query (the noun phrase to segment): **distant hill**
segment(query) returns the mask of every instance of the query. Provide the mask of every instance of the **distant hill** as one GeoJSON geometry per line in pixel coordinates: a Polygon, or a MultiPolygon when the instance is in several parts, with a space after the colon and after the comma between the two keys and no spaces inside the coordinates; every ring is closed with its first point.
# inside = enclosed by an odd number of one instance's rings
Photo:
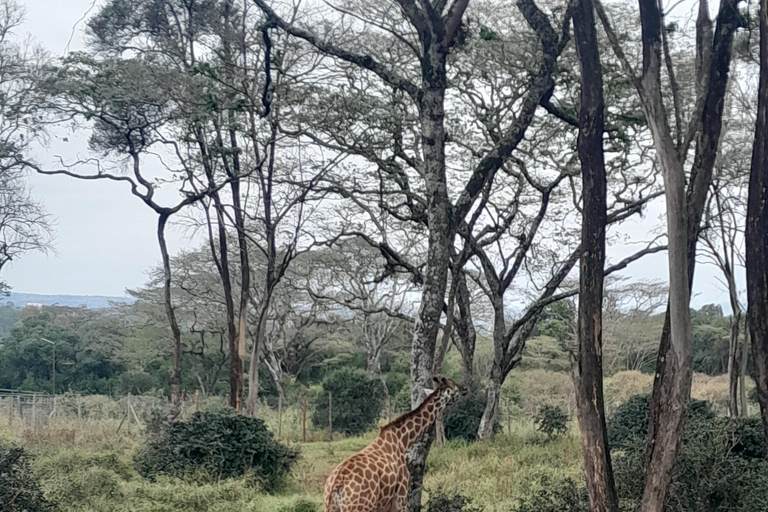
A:
{"type": "Polygon", "coordinates": [[[133,298],[125,297],[103,296],[73,295],[55,295],[33,294],[18,292],[11,292],[9,297],[0,297],[0,305],[7,305],[11,304],[16,308],[22,308],[29,304],[39,304],[45,306],[56,305],[72,307],[85,307],[91,309],[109,308],[110,302],[125,303],[130,303],[135,302],[133,298]]]}

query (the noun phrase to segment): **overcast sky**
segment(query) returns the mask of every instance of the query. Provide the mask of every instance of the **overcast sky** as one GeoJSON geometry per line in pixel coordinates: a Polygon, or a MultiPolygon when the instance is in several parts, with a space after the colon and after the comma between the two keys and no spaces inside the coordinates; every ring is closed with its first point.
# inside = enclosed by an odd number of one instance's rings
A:
{"type": "MultiPolygon", "coordinates": [[[[104,181],[84,182],[65,177],[32,175],[29,179],[34,196],[45,204],[48,211],[55,219],[55,254],[30,254],[13,263],[2,276],[15,291],[28,293],[123,296],[127,288],[139,287],[145,282],[147,269],[159,263],[159,252],[155,235],[156,215],[131,194],[123,184],[104,181]]],[[[82,49],[82,20],[94,0],[26,0],[27,17],[22,31],[31,35],[54,55],[63,55],[70,39],[69,50],[82,49]]],[[[714,302],[727,305],[727,296],[716,279],[717,274],[713,267],[700,265],[697,269],[693,306],[714,302]]],[[[58,154],[71,161],[85,152],[86,142],[83,137],[69,137],[67,143],[58,138],[52,139],[49,146],[36,155],[41,164],[53,165],[58,154]]],[[[648,257],[631,265],[624,274],[634,279],[666,279],[666,252],[648,257]]],[[[664,201],[657,201],[648,211],[645,220],[628,223],[621,228],[630,241],[648,239],[648,229],[658,224],[664,201]]],[[[180,229],[172,229],[169,235],[169,246],[175,252],[194,243],[180,229]]],[[[616,260],[630,253],[633,247],[623,246],[609,250],[610,259],[616,260]]]]}

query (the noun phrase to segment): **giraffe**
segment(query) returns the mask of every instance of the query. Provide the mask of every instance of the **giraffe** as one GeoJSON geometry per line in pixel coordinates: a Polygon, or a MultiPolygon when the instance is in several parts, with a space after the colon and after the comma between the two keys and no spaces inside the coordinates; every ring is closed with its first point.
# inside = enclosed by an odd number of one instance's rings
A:
{"type": "Polygon", "coordinates": [[[438,414],[460,393],[465,394],[466,390],[456,385],[452,380],[435,376],[434,381],[436,386],[434,390],[428,390],[428,396],[417,408],[382,427],[378,436],[364,449],[340,463],[329,476],[325,485],[325,512],[402,512],[406,510],[407,498],[410,482],[410,474],[406,464],[406,454],[412,446],[434,423],[438,414]]]}

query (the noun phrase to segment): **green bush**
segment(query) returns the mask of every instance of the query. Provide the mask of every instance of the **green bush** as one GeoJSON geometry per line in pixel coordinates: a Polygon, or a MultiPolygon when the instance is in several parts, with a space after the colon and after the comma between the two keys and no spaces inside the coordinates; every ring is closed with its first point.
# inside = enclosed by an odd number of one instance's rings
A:
{"type": "MultiPolygon", "coordinates": [[[[648,410],[650,397],[646,395],[635,395],[618,407],[607,423],[609,443],[612,449],[622,449],[634,447],[638,440],[644,440],[647,433],[648,410]]],[[[715,415],[708,402],[694,399],[690,401],[688,420],[709,420],[714,419],[715,415]]]]}
{"type": "Polygon", "coordinates": [[[328,428],[328,392],[332,393],[332,409],[333,431],[349,435],[358,435],[370,429],[380,417],[385,396],[385,392],[381,381],[368,379],[362,370],[347,368],[343,368],[333,372],[323,380],[321,393],[315,396],[314,403],[313,424],[322,428],[328,428]]]}
{"type": "Polygon", "coordinates": [[[446,440],[461,439],[471,442],[476,441],[479,426],[485,409],[485,394],[479,390],[475,390],[465,395],[459,397],[443,412],[443,422],[445,429],[446,440]]]}
{"type": "Polygon", "coordinates": [[[396,396],[404,388],[407,392],[409,388],[409,377],[407,373],[393,372],[388,372],[385,377],[385,382],[387,387],[387,391],[390,396],[396,396]]]}
{"type": "Polygon", "coordinates": [[[554,481],[545,476],[540,479],[538,490],[531,495],[523,498],[519,504],[513,508],[513,512],[590,512],[589,502],[586,488],[582,485],[577,484],[574,480],[567,478],[561,481],[554,481]]]}
{"type": "MultiPolygon", "coordinates": [[[[760,430],[753,420],[733,420],[715,417],[708,405],[693,400],[673,471],[665,512],[696,512],[704,510],[712,512],[743,512],[765,510],[768,505],[768,463],[761,458],[760,430]]],[[[616,440],[620,451],[614,451],[614,470],[617,490],[626,511],[638,510],[643,490],[643,469],[645,449],[645,434],[647,410],[647,397],[644,410],[641,399],[635,398],[631,405],[632,415],[628,414],[630,408],[624,409],[620,415],[622,430],[617,429],[617,414],[609,422],[609,436],[616,440]]]]}
{"type": "Polygon", "coordinates": [[[732,452],[736,455],[750,460],[763,458],[764,436],[762,421],[759,417],[740,419],[729,424],[733,441],[732,452]]]}
{"type": "Polygon", "coordinates": [[[56,506],[45,498],[35,477],[32,472],[28,458],[23,448],[16,446],[8,446],[0,444],[0,509],[4,512],[46,512],[56,510],[56,506]]]}
{"type": "Polygon", "coordinates": [[[442,489],[438,489],[437,492],[431,494],[427,504],[427,512],[482,512],[481,508],[471,506],[472,499],[454,492],[449,494],[442,491],[442,489]]]}
{"type": "Polygon", "coordinates": [[[544,405],[539,410],[534,418],[534,422],[537,431],[544,433],[550,441],[555,438],[563,434],[567,431],[567,427],[568,417],[564,411],[559,407],[544,405]]]}
{"type": "Polygon", "coordinates": [[[392,403],[393,410],[400,414],[408,413],[411,409],[410,394],[410,385],[404,385],[394,396],[392,403]]]}
{"type": "Polygon", "coordinates": [[[167,475],[179,477],[195,477],[210,481],[251,474],[268,490],[273,490],[289,472],[298,457],[298,452],[279,444],[261,420],[236,414],[231,411],[195,413],[189,420],[172,423],[161,434],[150,439],[144,448],[137,453],[134,459],[135,468],[144,477],[152,480],[158,475],[167,475]]]}

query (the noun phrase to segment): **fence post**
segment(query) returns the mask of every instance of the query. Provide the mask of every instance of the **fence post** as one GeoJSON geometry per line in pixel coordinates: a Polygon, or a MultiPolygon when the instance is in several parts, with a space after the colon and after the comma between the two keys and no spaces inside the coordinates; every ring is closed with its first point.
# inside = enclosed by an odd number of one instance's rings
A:
{"type": "Polygon", "coordinates": [[[20,394],[17,398],[18,407],[19,411],[20,418],[22,421],[22,423],[24,419],[23,414],[23,408],[21,399],[21,395],[20,394]]]}
{"type": "Polygon", "coordinates": [[[9,398],[9,404],[8,411],[9,415],[8,422],[9,428],[12,428],[13,424],[14,410],[14,397],[11,393],[11,395],[9,398]]]}
{"type": "Polygon", "coordinates": [[[195,392],[195,412],[199,412],[199,389],[196,389],[195,392]]]}
{"type": "Polygon", "coordinates": [[[306,395],[303,395],[302,400],[302,442],[306,443],[307,439],[306,436],[306,418],[307,406],[306,395]]]}
{"type": "Polygon", "coordinates": [[[391,395],[388,395],[388,423],[391,423],[392,421],[393,414],[392,413],[392,402],[391,395]]]}
{"type": "Polygon", "coordinates": [[[281,394],[279,394],[278,397],[278,433],[277,437],[279,441],[281,439],[282,421],[282,417],[283,399],[281,394]]]}
{"type": "Polygon", "coordinates": [[[329,405],[328,409],[329,429],[329,442],[332,442],[333,438],[333,434],[332,413],[332,392],[329,391],[328,395],[329,405]]]}
{"type": "Polygon", "coordinates": [[[37,421],[36,423],[37,415],[37,394],[35,393],[33,394],[32,409],[32,421],[33,429],[37,430],[36,429],[37,427],[37,421]]]}

